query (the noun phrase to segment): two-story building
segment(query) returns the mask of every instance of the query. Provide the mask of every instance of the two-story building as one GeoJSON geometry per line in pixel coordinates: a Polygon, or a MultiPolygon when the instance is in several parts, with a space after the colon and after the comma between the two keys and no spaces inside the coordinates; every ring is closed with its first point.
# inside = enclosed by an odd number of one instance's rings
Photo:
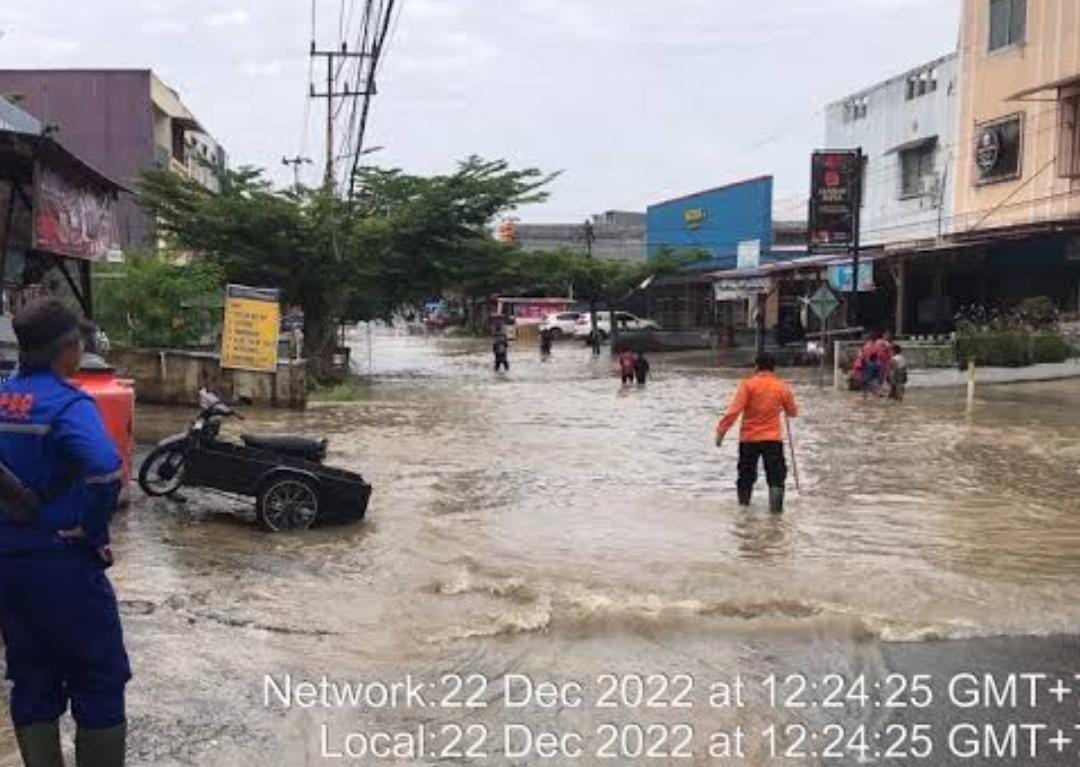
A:
{"type": "Polygon", "coordinates": [[[952,215],[955,178],[958,56],[954,53],[934,60],[829,105],[826,110],[826,145],[831,148],[863,148],[864,158],[860,238],[865,246],[936,239],[948,230],[952,215]]]}
{"type": "MultiPolygon", "coordinates": [[[[43,123],[52,135],[91,166],[133,190],[142,172],[159,167],[192,177],[211,189],[217,184],[214,169],[225,166],[226,156],[223,149],[173,90],[148,69],[42,69],[34,70],[0,70],[0,94],[17,98],[20,106],[43,123]]],[[[137,207],[131,195],[124,194],[120,202],[120,235],[123,246],[152,244],[155,240],[153,220],[137,207]]]]}

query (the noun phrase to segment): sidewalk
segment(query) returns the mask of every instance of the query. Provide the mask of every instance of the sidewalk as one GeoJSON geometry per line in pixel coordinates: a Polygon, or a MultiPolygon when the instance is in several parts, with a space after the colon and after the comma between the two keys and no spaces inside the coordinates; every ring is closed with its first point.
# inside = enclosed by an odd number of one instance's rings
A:
{"type": "MultiPolygon", "coordinates": [[[[976,369],[976,385],[1053,381],[1071,378],[1080,378],[1080,358],[1061,363],[1044,363],[1021,368],[988,367],[976,369]]],[[[967,385],[967,372],[954,368],[947,369],[917,370],[911,371],[908,387],[913,388],[935,388],[967,385]]]]}

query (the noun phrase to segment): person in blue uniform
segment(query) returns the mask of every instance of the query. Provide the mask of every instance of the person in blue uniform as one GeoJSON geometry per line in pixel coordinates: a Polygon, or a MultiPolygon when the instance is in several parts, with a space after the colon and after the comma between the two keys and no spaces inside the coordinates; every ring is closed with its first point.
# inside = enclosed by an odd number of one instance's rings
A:
{"type": "Polygon", "coordinates": [[[80,319],[57,300],[44,300],[28,306],[13,318],[20,354],[18,373],[0,388],[0,522],[0,623],[6,648],[7,676],[12,682],[10,709],[20,752],[26,767],[62,767],[58,720],[69,708],[77,725],[75,748],[78,767],[119,767],[124,764],[126,735],[125,686],[131,676],[115,594],[105,572],[113,562],[108,527],[119,497],[122,463],[92,399],[66,381],[78,370],[82,349],[80,319]],[[11,502],[12,496],[31,500],[25,504],[11,502]]]}

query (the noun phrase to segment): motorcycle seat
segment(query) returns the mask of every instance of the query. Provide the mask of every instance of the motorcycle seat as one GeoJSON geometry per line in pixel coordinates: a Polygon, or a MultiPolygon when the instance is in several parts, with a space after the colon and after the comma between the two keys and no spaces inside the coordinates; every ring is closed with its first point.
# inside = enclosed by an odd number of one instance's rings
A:
{"type": "Polygon", "coordinates": [[[311,461],[318,462],[325,458],[328,443],[326,439],[319,440],[306,437],[242,434],[240,439],[249,448],[268,451],[311,461]]]}

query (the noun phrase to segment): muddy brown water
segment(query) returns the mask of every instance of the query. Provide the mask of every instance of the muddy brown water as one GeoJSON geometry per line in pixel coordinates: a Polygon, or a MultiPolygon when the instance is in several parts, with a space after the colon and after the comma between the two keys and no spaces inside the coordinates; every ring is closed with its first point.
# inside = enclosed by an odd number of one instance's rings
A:
{"type": "MultiPolygon", "coordinates": [[[[1080,625],[1080,416],[1080,382],[983,389],[974,413],[965,413],[961,391],[913,391],[905,404],[870,402],[820,389],[799,375],[794,386],[804,411],[795,428],[802,492],[789,488],[788,514],[769,516],[761,487],[750,512],[737,509],[734,492],[735,440],[718,451],[710,440],[716,414],[733,393],[737,371],[717,371],[657,357],[648,387],[620,389],[607,359],[595,361],[578,345],[560,344],[546,364],[532,347],[513,349],[509,375],[493,375],[486,344],[383,334],[374,341],[372,384],[358,402],[314,406],[302,415],[250,411],[244,429],[322,434],[331,438],[330,463],[362,472],[376,488],[365,523],[272,537],[256,531],[245,506],[194,492],[185,506],[139,498],[114,524],[119,563],[113,572],[136,676],[129,689],[132,763],[161,765],[444,764],[600,764],[606,726],[687,725],[694,737],[691,758],[643,758],[648,763],[775,764],[757,735],[742,761],[709,760],[705,736],[740,726],[753,733],[794,716],[759,699],[767,674],[884,673],[887,643],[1074,633],[1080,625]],[[392,682],[410,675],[444,698],[457,680],[486,707],[286,708],[267,696],[267,674],[280,683],[287,673],[297,680],[392,682]],[[322,733],[339,746],[346,733],[410,732],[423,723],[430,750],[416,759],[327,758],[322,733]],[[544,760],[534,753],[508,759],[501,749],[508,725],[587,735],[584,755],[544,760]],[[516,674],[582,684],[591,704],[508,707],[503,683],[516,674]],[[636,673],[672,692],[688,683],[693,707],[591,706],[612,680],[633,687],[636,673]],[[759,700],[725,710],[701,703],[711,682],[756,679],[759,700]],[[456,728],[485,745],[471,757],[446,747],[456,728]]],[[[143,407],[138,430],[146,442],[182,427],[189,412],[143,407]]],[[[18,764],[9,731],[0,735],[0,765],[18,764]]],[[[367,350],[360,345],[356,356],[367,369],[367,350]]],[[[686,731],[667,730],[669,746],[686,731]]]]}

